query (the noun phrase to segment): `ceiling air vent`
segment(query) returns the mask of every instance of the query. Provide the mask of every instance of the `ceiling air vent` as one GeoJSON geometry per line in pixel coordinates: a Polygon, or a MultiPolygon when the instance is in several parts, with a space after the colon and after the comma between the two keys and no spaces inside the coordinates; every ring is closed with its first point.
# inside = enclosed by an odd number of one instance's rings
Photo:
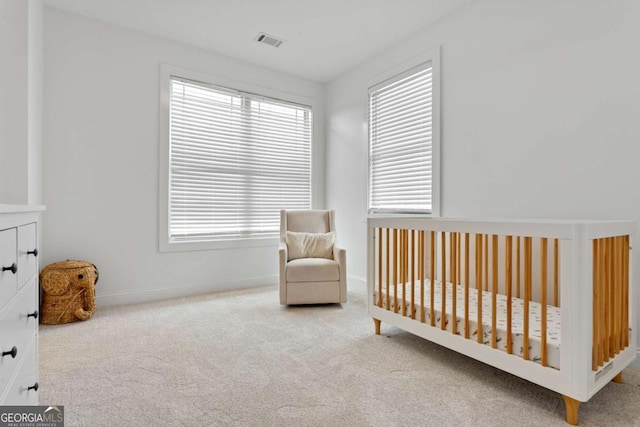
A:
{"type": "Polygon", "coordinates": [[[255,41],[275,47],[279,47],[285,40],[276,37],[262,32],[260,33],[259,33],[255,39],[255,41]]]}

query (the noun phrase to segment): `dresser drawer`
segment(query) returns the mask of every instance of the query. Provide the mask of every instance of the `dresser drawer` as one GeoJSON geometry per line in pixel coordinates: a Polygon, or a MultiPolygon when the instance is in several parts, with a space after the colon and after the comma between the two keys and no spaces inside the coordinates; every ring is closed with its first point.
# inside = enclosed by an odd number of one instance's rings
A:
{"type": "Polygon", "coordinates": [[[16,375],[12,383],[8,386],[4,400],[3,405],[38,405],[37,377],[37,348],[36,341],[37,339],[34,334],[28,347],[27,352],[22,359],[16,375]]]}
{"type": "MultiPolygon", "coordinates": [[[[10,228],[0,231],[0,268],[8,268],[13,266],[17,267],[16,250],[17,228],[10,228]]],[[[17,290],[17,274],[15,274],[9,269],[3,271],[0,269],[0,310],[8,303],[15,294],[17,290]]]]}
{"type": "Polygon", "coordinates": [[[32,315],[37,309],[37,295],[36,278],[33,277],[9,306],[2,311],[0,315],[0,352],[10,352],[15,346],[16,350],[16,356],[15,358],[8,354],[0,358],[0,395],[5,388],[8,382],[12,376],[28,345],[37,332],[38,320],[32,315]]]}
{"type": "Polygon", "coordinates": [[[36,223],[29,223],[18,227],[18,287],[21,287],[38,272],[38,262],[37,236],[36,223]]]}

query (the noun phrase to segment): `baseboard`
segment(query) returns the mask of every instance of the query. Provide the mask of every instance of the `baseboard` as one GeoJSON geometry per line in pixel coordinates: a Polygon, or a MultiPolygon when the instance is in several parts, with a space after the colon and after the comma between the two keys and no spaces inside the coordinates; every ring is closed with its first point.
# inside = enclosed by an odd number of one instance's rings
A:
{"type": "Polygon", "coordinates": [[[636,354],[636,358],[629,366],[630,368],[639,369],[640,369],[640,348],[637,348],[636,354]]]}
{"type": "MultiPolygon", "coordinates": [[[[270,276],[253,277],[207,284],[177,287],[157,288],[152,288],[127,292],[119,292],[108,294],[96,295],[96,305],[101,306],[123,305],[147,302],[215,292],[221,292],[267,286],[275,286],[278,282],[278,275],[270,276]]],[[[366,287],[366,279],[358,276],[348,275],[348,285],[358,287],[366,287]]]]}
{"type": "Polygon", "coordinates": [[[275,286],[278,282],[278,275],[273,276],[266,276],[246,278],[206,284],[185,286],[180,287],[154,288],[139,290],[128,292],[122,292],[110,294],[96,295],[96,305],[101,306],[122,305],[140,303],[188,296],[216,292],[221,292],[267,286],[275,286]]]}
{"type": "Polygon", "coordinates": [[[366,287],[367,284],[366,279],[358,276],[351,275],[347,275],[347,280],[349,285],[354,285],[359,286],[366,287]]]}

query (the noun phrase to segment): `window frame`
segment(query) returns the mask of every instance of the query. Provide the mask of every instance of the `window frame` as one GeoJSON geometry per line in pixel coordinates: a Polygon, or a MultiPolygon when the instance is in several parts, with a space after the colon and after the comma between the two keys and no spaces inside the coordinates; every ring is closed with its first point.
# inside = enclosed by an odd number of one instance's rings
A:
{"type": "Polygon", "coordinates": [[[279,236],[257,236],[253,237],[243,236],[227,236],[208,240],[186,241],[171,241],[169,233],[170,191],[169,185],[170,179],[170,111],[171,77],[181,78],[215,86],[226,87],[245,92],[298,104],[310,106],[313,113],[311,123],[312,127],[311,150],[310,156],[311,178],[310,182],[311,208],[316,204],[316,193],[314,184],[316,179],[315,156],[317,136],[317,120],[318,101],[314,98],[289,93],[252,84],[166,64],[160,64],[160,116],[159,155],[158,240],[159,252],[169,252],[192,251],[277,246],[279,241],[279,236]]]}
{"type": "Polygon", "coordinates": [[[376,217],[400,216],[405,217],[441,217],[441,140],[440,132],[441,108],[441,82],[440,45],[382,72],[367,83],[365,121],[365,138],[367,146],[367,161],[366,176],[367,187],[366,210],[369,216],[376,217]],[[430,212],[408,212],[399,210],[387,209],[372,212],[369,205],[371,196],[370,146],[369,133],[369,90],[387,81],[409,73],[427,62],[431,62],[432,72],[432,180],[432,208],[430,212]]]}

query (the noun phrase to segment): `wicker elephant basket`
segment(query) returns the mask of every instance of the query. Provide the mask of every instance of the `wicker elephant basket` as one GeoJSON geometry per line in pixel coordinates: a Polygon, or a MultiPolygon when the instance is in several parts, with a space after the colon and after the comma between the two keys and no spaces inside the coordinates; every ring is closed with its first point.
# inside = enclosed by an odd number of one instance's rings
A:
{"type": "Polygon", "coordinates": [[[98,280],[98,270],[94,264],[84,261],[68,260],[47,265],[40,273],[40,283],[43,290],[40,323],[50,325],[67,323],[91,318],[95,312],[95,286],[98,280]]]}

